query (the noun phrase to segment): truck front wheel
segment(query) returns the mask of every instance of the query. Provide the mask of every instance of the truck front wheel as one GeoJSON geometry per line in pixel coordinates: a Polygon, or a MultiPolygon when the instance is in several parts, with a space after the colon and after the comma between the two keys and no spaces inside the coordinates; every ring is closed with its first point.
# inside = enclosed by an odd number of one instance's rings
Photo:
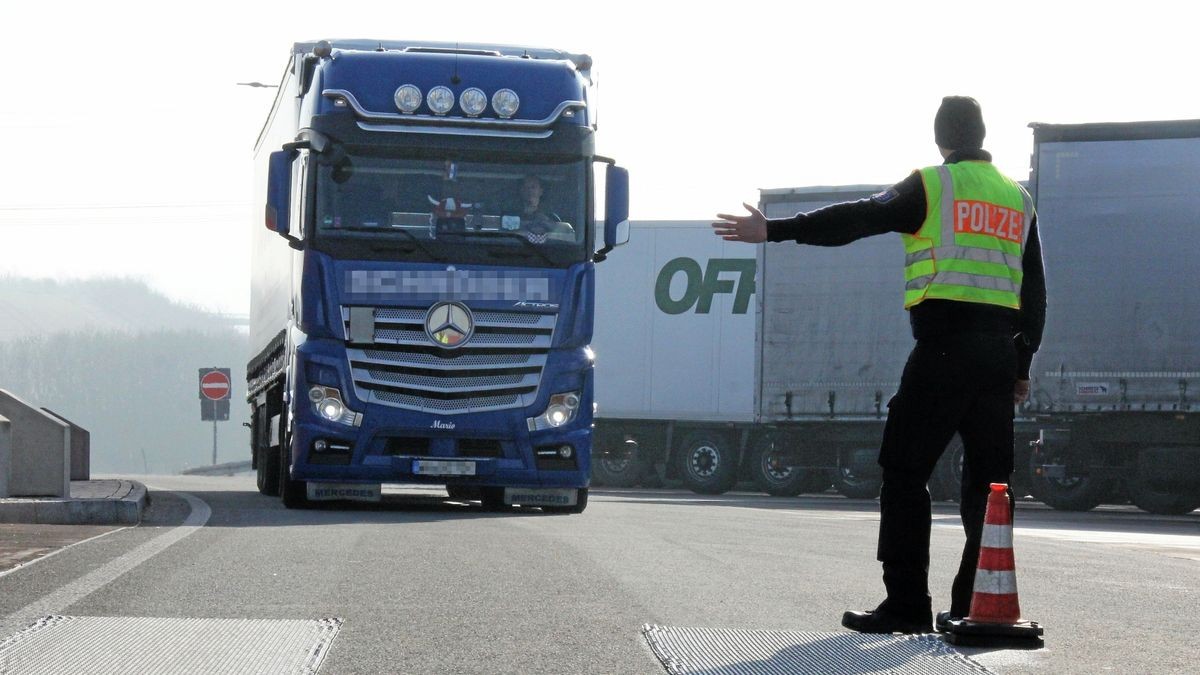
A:
{"type": "Polygon", "coordinates": [[[306,481],[292,479],[290,475],[290,440],[281,445],[277,454],[279,465],[279,493],[286,508],[293,509],[299,509],[308,508],[311,504],[307,498],[307,485],[306,481]]]}
{"type": "Polygon", "coordinates": [[[731,438],[723,434],[706,431],[692,432],[686,437],[674,456],[679,474],[688,488],[699,494],[721,494],[732,488],[736,482],[738,465],[736,448],[731,438]]]}

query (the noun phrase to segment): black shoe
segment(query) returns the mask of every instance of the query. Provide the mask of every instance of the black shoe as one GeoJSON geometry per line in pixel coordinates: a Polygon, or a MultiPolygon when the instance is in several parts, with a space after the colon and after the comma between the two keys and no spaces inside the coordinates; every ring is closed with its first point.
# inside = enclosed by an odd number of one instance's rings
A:
{"type": "Polygon", "coordinates": [[[937,632],[942,633],[947,632],[950,620],[960,620],[964,617],[958,616],[953,616],[950,610],[946,610],[944,611],[938,612],[935,618],[935,628],[937,632]]]}
{"type": "Polygon", "coordinates": [[[931,614],[927,612],[922,615],[900,615],[881,607],[871,611],[848,611],[843,614],[842,626],[861,633],[883,634],[894,633],[932,633],[931,614]]]}

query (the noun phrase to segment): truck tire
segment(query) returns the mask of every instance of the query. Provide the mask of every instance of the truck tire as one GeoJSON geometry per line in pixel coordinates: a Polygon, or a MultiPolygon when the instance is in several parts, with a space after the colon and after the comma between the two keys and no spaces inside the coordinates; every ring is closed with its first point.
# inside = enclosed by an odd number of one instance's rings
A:
{"type": "Polygon", "coordinates": [[[1143,451],[1139,454],[1138,465],[1133,477],[1128,481],[1128,490],[1131,501],[1139,508],[1150,513],[1161,515],[1181,515],[1186,514],[1200,507],[1200,492],[1197,488],[1174,484],[1165,484],[1156,478],[1151,470],[1152,463],[1156,461],[1156,453],[1152,451],[1143,451]]]}
{"type": "Polygon", "coordinates": [[[950,501],[957,502],[961,497],[962,469],[964,457],[964,448],[961,438],[956,434],[949,443],[935,467],[928,484],[928,488],[931,498],[936,501],[950,501]]]}
{"type": "Polygon", "coordinates": [[[1048,478],[1037,474],[1035,468],[1039,462],[1036,455],[1030,458],[1030,492],[1036,499],[1057,510],[1074,511],[1087,511],[1099,505],[1111,492],[1111,481],[1102,480],[1089,476],[1082,476],[1063,478],[1048,478]]]}
{"type": "Polygon", "coordinates": [[[752,477],[758,489],[772,496],[795,496],[801,493],[810,481],[810,472],[804,468],[784,465],[779,458],[778,442],[771,438],[762,438],[755,444],[750,457],[752,477]]]}
{"type": "Polygon", "coordinates": [[[853,499],[875,499],[879,496],[882,483],[881,479],[854,475],[846,469],[839,469],[834,479],[834,488],[845,497],[853,499]]]}
{"type": "Polygon", "coordinates": [[[732,488],[736,482],[738,473],[737,449],[731,437],[724,434],[708,431],[697,431],[686,436],[674,455],[678,473],[687,488],[698,494],[721,494],[732,488]]]}
{"type": "Polygon", "coordinates": [[[1140,509],[1153,514],[1164,515],[1182,515],[1190,513],[1200,507],[1200,494],[1194,494],[1190,495],[1179,492],[1162,490],[1154,484],[1141,482],[1136,477],[1130,484],[1131,500],[1140,509]]]}
{"type": "Polygon", "coordinates": [[[307,481],[293,480],[290,475],[290,457],[286,456],[290,453],[290,439],[285,443],[281,444],[279,451],[276,455],[279,462],[279,494],[285,507],[291,509],[301,509],[308,508],[312,505],[307,498],[307,481]]]}
{"type": "Polygon", "coordinates": [[[637,484],[644,471],[643,461],[640,453],[635,449],[628,450],[622,446],[621,448],[607,448],[612,454],[600,452],[592,455],[592,479],[599,485],[618,487],[632,487],[637,484]]]}
{"type": "Polygon", "coordinates": [[[588,500],[588,488],[579,488],[577,491],[577,501],[576,505],[570,506],[545,506],[541,507],[544,513],[555,514],[578,514],[583,512],[586,508],[588,500]]]}
{"type": "MultiPolygon", "coordinates": [[[[833,475],[834,488],[845,497],[855,499],[875,499],[879,496],[882,483],[882,479],[873,473],[869,474],[855,468],[855,463],[847,459],[846,452],[838,452],[838,459],[839,464],[833,475]]],[[[856,454],[862,453],[873,454],[878,451],[874,450],[864,450],[849,451],[856,454]]]]}
{"type": "Polygon", "coordinates": [[[256,465],[256,482],[258,490],[261,494],[272,497],[279,496],[279,468],[280,454],[277,449],[268,447],[261,447],[254,450],[258,455],[256,465]]]}

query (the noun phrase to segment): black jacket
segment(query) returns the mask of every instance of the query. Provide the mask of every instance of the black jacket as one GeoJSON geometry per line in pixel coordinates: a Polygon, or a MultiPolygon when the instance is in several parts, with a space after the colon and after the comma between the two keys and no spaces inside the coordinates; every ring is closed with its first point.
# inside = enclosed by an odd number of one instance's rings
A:
{"type": "MultiPolygon", "coordinates": [[[[913,307],[909,314],[914,338],[921,340],[944,334],[973,331],[986,332],[1003,332],[1013,336],[1018,350],[1018,376],[1027,380],[1032,359],[1040,345],[1045,321],[1046,301],[1045,277],[1035,214],[1023,256],[1023,274],[1020,311],[983,304],[942,300],[926,300],[913,307]]],[[[889,189],[866,199],[836,204],[786,219],[768,220],[768,242],[793,240],[798,243],[822,246],[840,246],[865,237],[890,232],[916,234],[925,220],[927,203],[923,182],[919,172],[915,171],[906,178],[889,189]]],[[[990,154],[982,150],[960,150],[951,155],[945,163],[972,160],[992,161],[990,154]]]]}

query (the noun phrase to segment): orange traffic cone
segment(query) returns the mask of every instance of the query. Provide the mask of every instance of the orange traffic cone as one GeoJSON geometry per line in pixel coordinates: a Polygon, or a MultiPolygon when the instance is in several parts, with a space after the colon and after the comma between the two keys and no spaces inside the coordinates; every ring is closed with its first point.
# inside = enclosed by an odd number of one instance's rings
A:
{"type": "Polygon", "coordinates": [[[970,611],[968,618],[948,621],[945,639],[952,644],[967,646],[1008,646],[1034,648],[1043,647],[1043,628],[1034,621],[1022,621],[1017,592],[1011,511],[1006,484],[992,483],[985,514],[985,519],[970,611]]]}

